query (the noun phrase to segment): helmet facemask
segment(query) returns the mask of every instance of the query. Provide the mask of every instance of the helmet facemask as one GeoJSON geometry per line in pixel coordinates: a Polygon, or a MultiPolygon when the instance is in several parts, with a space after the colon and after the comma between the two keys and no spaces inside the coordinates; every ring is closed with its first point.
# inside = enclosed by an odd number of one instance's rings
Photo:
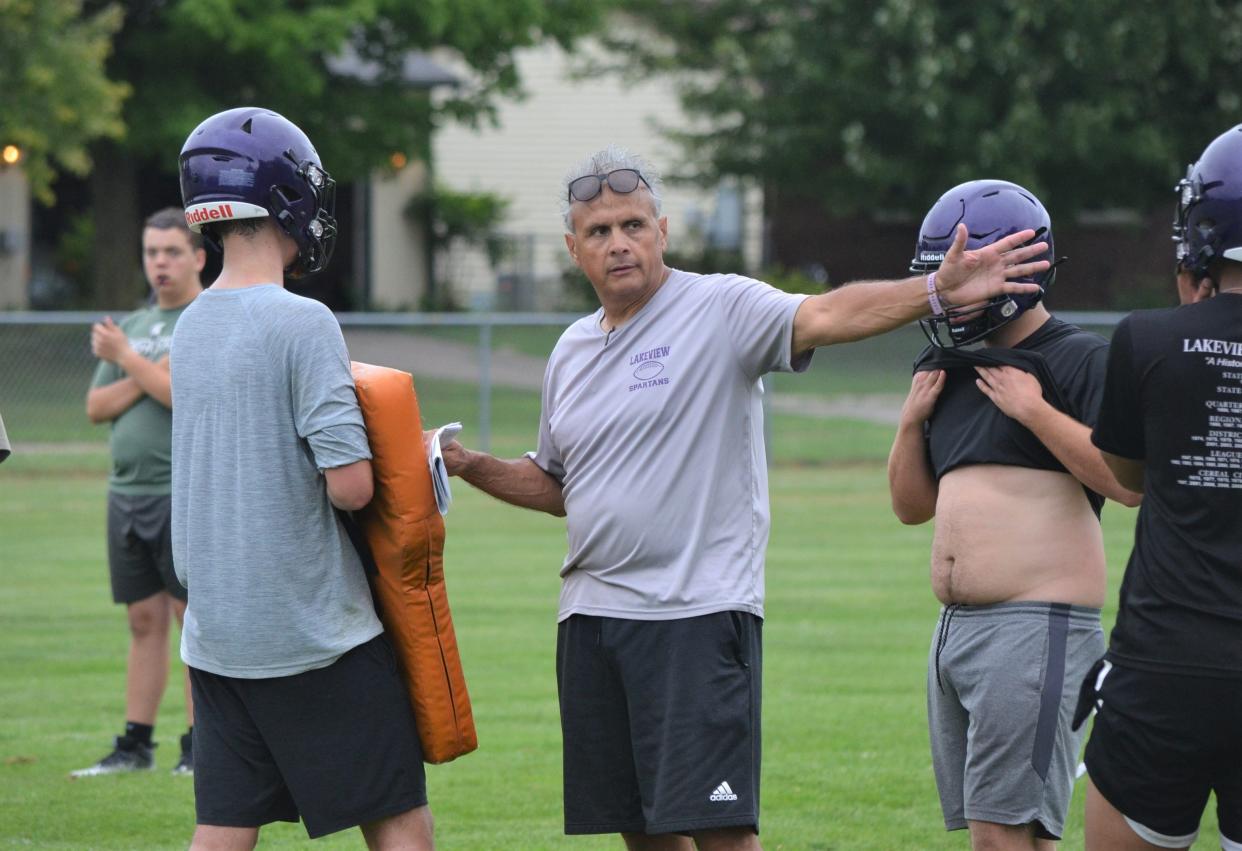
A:
{"type": "Polygon", "coordinates": [[[1188,167],[1186,175],[1176,186],[1177,204],[1173,225],[1173,239],[1176,245],[1175,254],[1178,267],[1189,271],[1197,281],[1212,276],[1214,263],[1219,260],[1242,262],[1242,124],[1217,137],[1205,150],[1197,162],[1188,167]]]}
{"type": "Polygon", "coordinates": [[[298,257],[284,272],[294,279],[317,272],[326,266],[333,252],[337,235],[337,226],[334,218],[336,183],[318,164],[310,160],[298,162],[292,150],[286,150],[283,155],[296,165],[295,175],[300,179],[300,190],[288,185],[271,186],[269,209],[273,211],[275,222],[299,245],[298,257]]]}

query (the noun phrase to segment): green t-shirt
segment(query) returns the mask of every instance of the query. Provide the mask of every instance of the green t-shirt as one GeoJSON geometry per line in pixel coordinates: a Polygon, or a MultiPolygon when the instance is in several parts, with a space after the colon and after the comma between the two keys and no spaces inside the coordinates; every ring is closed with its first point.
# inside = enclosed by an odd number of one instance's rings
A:
{"type": "MultiPolygon", "coordinates": [[[[171,483],[171,410],[150,396],[145,395],[111,423],[110,448],[112,464],[108,487],[115,492],[128,495],[148,495],[169,494],[171,483]]],[[[151,361],[157,361],[169,353],[174,326],[187,305],[168,310],[152,307],[140,310],[124,318],[119,324],[134,350],[151,361]]],[[[105,386],[127,377],[120,367],[108,361],[100,361],[91,382],[91,388],[105,386]]]]}

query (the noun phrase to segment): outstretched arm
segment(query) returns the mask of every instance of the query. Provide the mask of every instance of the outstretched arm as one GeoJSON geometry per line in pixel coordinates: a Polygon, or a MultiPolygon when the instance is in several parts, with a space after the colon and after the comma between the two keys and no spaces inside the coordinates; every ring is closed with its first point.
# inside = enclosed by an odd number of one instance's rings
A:
{"type": "Polygon", "coordinates": [[[1039,381],[1034,375],[1013,367],[976,367],[979,377],[977,385],[1002,411],[1029,429],[1077,480],[1093,491],[1122,504],[1133,507],[1141,502],[1141,476],[1138,493],[1112,474],[1099,450],[1090,441],[1090,428],[1057,409],[1044,399],[1039,381]]]}
{"type": "Polygon", "coordinates": [[[891,503],[894,513],[903,524],[914,525],[921,524],[934,517],[938,495],[938,484],[927,457],[923,426],[932,413],[937,399],[945,384],[945,373],[942,369],[915,373],[907,400],[903,405],[898,428],[888,461],[888,473],[891,503]]]}
{"type": "MultiPolygon", "coordinates": [[[[854,283],[806,299],[795,314],[792,351],[795,357],[812,348],[857,340],[883,333],[931,314],[927,275],[896,281],[870,281],[854,283]]],[[[953,244],[936,274],[934,286],[940,300],[946,304],[963,305],[979,303],[999,294],[1032,292],[1038,289],[1037,284],[1015,282],[1009,279],[1037,274],[1050,266],[1046,260],[1025,262],[1047,250],[1047,243],[1022,244],[1034,238],[1035,232],[1029,229],[1011,235],[981,249],[965,251],[966,226],[959,224],[953,244]]]]}
{"type": "Polygon", "coordinates": [[[485,453],[466,449],[455,439],[442,449],[447,473],[460,477],[475,487],[496,498],[516,506],[545,512],[560,517],[566,516],[561,484],[527,457],[505,461],[485,453]]]}

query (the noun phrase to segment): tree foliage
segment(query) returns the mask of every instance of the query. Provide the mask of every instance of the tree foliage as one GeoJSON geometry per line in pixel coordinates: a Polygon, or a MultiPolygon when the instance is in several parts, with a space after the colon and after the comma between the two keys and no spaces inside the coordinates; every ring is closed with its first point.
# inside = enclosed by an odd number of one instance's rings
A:
{"type": "Polygon", "coordinates": [[[685,147],[688,172],[709,182],[724,174],[754,177],[781,195],[817,199],[833,215],[876,210],[920,215],[943,190],[958,182],[981,177],[1006,178],[1026,185],[1060,211],[1117,207],[1144,209],[1171,200],[1170,185],[1213,137],[1242,118],[1242,3],[1206,0],[1172,6],[1160,0],[998,0],[992,3],[900,0],[629,0],[624,6],[638,26],[610,39],[625,57],[618,67],[630,74],[676,73],[689,123],[666,128],[685,147]]]}
{"type": "MultiPolygon", "coordinates": [[[[123,0],[124,22],[116,37],[108,74],[134,88],[121,116],[127,132],[122,144],[97,146],[91,188],[95,232],[91,273],[93,301],[100,306],[123,305],[142,288],[134,250],[140,234],[136,184],[142,168],[175,176],[180,148],[190,131],[204,118],[227,108],[252,104],[274,109],[297,123],[313,140],[327,170],[340,182],[358,178],[387,162],[392,153],[427,157],[432,129],[442,120],[486,121],[497,97],[521,92],[513,52],[551,38],[565,44],[597,22],[601,0],[169,0],[123,0]],[[462,75],[462,86],[433,93],[410,82],[402,72],[412,51],[434,52],[462,75]],[[350,55],[367,66],[363,75],[343,71],[337,61],[350,55]]],[[[85,0],[88,10],[105,9],[105,0],[85,0]]]]}
{"type": "Polygon", "coordinates": [[[338,178],[354,178],[385,162],[393,151],[425,154],[429,131],[436,121],[451,118],[474,120],[486,117],[497,95],[517,92],[513,51],[551,37],[566,43],[596,20],[597,3],[589,0],[289,0],[248,3],[231,0],[127,0],[125,25],[117,39],[112,75],[135,86],[124,115],[130,152],[140,157],[156,157],[174,171],[177,153],[188,132],[204,117],[241,104],[273,108],[297,122],[315,142],[328,169],[338,178]],[[435,97],[402,79],[402,64],[410,50],[435,51],[469,73],[461,88],[435,97]],[[333,59],[347,52],[370,64],[372,79],[362,80],[334,69],[333,59]]]}
{"type": "Polygon", "coordinates": [[[430,224],[430,233],[437,248],[446,248],[455,240],[484,249],[493,268],[502,260],[509,246],[506,237],[498,231],[510,204],[509,200],[490,192],[459,192],[443,185],[436,185],[411,198],[404,211],[407,218],[413,222],[430,224]]]}
{"type": "Polygon", "coordinates": [[[104,68],[111,44],[111,37],[121,24],[121,10],[109,4],[93,14],[82,18],[82,0],[0,0],[0,145],[17,145],[23,153],[22,164],[35,196],[45,203],[53,201],[50,187],[58,169],[81,175],[90,169],[89,143],[99,137],[120,137],[124,131],[119,112],[129,86],[108,80],[104,68]]]}

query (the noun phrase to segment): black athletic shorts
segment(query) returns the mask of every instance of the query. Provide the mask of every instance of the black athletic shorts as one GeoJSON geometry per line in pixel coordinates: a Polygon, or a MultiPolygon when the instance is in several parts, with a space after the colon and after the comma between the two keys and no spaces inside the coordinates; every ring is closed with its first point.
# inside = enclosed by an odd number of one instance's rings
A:
{"type": "Polygon", "coordinates": [[[742,612],[724,612],[686,619],[647,621],[575,615],[559,624],[557,666],[563,741],[565,833],[691,833],[700,830],[743,826],[758,831],[760,762],[761,618],[742,612]]]}
{"type": "Polygon", "coordinates": [[[107,505],[107,545],[113,602],[128,604],[138,602],[162,591],[167,591],[182,602],[187,599],[186,589],[178,581],[174,571],[171,541],[171,498],[167,495],[125,495],[109,491],[107,505]]]}
{"type": "MultiPolygon", "coordinates": [[[[1095,698],[1097,715],[1084,757],[1091,779],[1104,798],[1129,821],[1136,832],[1151,842],[1159,838],[1185,846],[1192,845],[1211,790],[1216,792],[1218,821],[1223,838],[1242,845],[1242,681],[1148,672],[1114,665],[1107,669],[1095,698]]],[[[1098,673],[1083,683],[1084,690],[1092,690],[1101,679],[1098,673]]]]}
{"type": "Polygon", "coordinates": [[[383,634],[349,651],[328,667],[286,677],[246,679],[226,677],[190,668],[195,709],[194,772],[197,824],[254,828],[274,821],[304,821],[308,835],[313,838],[402,813],[427,803],[424,764],[412,712],[391,646],[383,634]]]}

